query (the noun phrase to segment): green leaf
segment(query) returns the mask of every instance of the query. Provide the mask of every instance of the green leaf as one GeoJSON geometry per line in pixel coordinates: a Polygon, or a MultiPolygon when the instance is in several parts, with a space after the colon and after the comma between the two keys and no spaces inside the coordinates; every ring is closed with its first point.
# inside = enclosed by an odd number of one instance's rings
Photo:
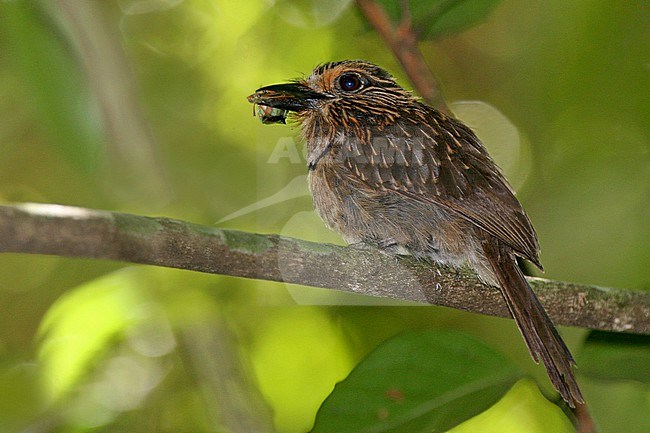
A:
{"type": "Polygon", "coordinates": [[[438,431],[445,431],[489,408],[521,377],[520,371],[492,349],[461,333],[444,331],[406,332],[390,339],[377,348],[353,370],[345,380],[338,384],[319,410],[312,433],[336,432],[341,433],[399,432],[412,433],[438,431]]]}
{"type": "Polygon", "coordinates": [[[487,410],[452,429],[446,433],[468,433],[487,432],[510,433],[576,433],[575,427],[560,407],[550,401],[543,395],[538,386],[532,379],[521,379],[498,402],[487,410]]]}
{"type": "Polygon", "coordinates": [[[597,331],[592,331],[586,341],[578,362],[580,374],[598,379],[613,380],[636,380],[650,386],[650,336],[644,335],[627,334],[597,331]]]}
{"type": "MultiPolygon", "coordinates": [[[[409,2],[412,25],[422,39],[433,40],[449,34],[457,33],[484,20],[501,0],[413,0],[409,2]]],[[[381,0],[380,2],[396,25],[402,18],[400,2],[393,0],[381,0]]]]}
{"type": "Polygon", "coordinates": [[[68,393],[80,380],[101,355],[109,343],[133,324],[137,318],[138,306],[142,301],[139,296],[139,283],[143,282],[138,268],[127,268],[88,282],[71,290],[60,298],[45,315],[39,331],[41,338],[39,356],[41,363],[46,397],[51,401],[56,401],[68,393]]]}
{"type": "Polygon", "coordinates": [[[597,331],[591,331],[577,360],[583,389],[585,396],[595,420],[603,431],[638,433],[650,431],[650,356],[650,336],[597,331]]]}

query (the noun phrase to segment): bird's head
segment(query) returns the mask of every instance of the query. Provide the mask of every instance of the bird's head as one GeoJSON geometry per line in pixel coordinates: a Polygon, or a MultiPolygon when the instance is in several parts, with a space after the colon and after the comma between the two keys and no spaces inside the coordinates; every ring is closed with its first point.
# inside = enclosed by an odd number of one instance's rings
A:
{"type": "Polygon", "coordinates": [[[399,86],[391,75],[383,69],[371,63],[359,60],[347,60],[322,64],[315,68],[309,77],[283,84],[278,84],[262,87],[248,97],[249,102],[257,104],[259,117],[265,123],[283,122],[288,112],[295,112],[295,118],[299,123],[317,117],[326,119],[338,125],[355,128],[367,124],[384,125],[394,122],[406,106],[412,105],[415,99],[411,93],[399,86]]]}

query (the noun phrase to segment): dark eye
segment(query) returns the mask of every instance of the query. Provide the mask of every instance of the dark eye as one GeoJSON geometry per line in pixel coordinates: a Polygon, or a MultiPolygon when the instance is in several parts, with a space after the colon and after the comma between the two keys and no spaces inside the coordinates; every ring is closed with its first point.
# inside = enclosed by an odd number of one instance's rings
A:
{"type": "Polygon", "coordinates": [[[349,92],[357,90],[361,88],[363,83],[360,77],[355,74],[342,74],[339,79],[339,84],[342,90],[349,92]]]}

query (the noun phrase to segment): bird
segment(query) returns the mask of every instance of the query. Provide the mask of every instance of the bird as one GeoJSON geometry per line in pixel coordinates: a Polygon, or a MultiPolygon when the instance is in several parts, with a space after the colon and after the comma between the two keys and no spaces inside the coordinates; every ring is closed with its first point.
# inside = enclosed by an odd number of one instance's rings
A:
{"type": "Polygon", "coordinates": [[[378,249],[389,254],[404,254],[458,268],[469,265],[484,283],[498,287],[534,361],[542,361],[554,387],[570,407],[585,403],[573,371],[575,360],[530,286],[517,262],[518,257],[529,261],[542,270],[538,238],[530,220],[503,174],[474,132],[460,121],[428,105],[400,85],[390,73],[375,64],[362,60],[343,60],[320,64],[306,77],[259,88],[247,100],[258,106],[258,114],[262,123],[285,123],[287,118],[299,125],[307,150],[308,180],[315,210],[329,228],[339,233],[348,244],[378,249]]]}

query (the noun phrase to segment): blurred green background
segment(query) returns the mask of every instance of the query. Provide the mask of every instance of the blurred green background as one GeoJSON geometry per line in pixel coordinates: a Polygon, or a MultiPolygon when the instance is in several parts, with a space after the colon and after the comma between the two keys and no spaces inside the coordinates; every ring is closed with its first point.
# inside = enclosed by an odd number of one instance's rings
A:
{"type": "MultiPolygon", "coordinates": [[[[360,57],[380,64],[409,86],[399,64],[349,1],[217,0],[19,1],[0,1],[0,199],[4,203],[34,201],[172,217],[199,223],[341,244],[314,215],[304,178],[306,171],[297,129],[281,125],[264,126],[255,118],[245,98],[259,86],[302,76],[323,61],[360,57]],[[253,210],[223,221],[242,209],[253,210]]],[[[533,364],[513,322],[434,307],[409,306],[311,288],[107,262],[6,254],[0,256],[0,432],[103,431],[308,431],[324,398],[372,348],[403,329],[440,328],[463,331],[494,347],[537,380],[520,381],[496,406],[454,431],[543,432],[573,431],[566,415],[543,396],[555,397],[542,368],[533,364]]],[[[457,114],[477,129],[511,180],[538,231],[547,278],[640,290],[650,290],[650,79],[650,9],[645,1],[566,1],[503,0],[478,26],[421,44],[421,50],[457,114]]],[[[577,371],[595,420],[605,432],[649,432],[650,394],[647,381],[600,377],[577,371]]],[[[562,333],[579,361],[587,330],[563,328],[562,333]]],[[[641,365],[635,376],[647,378],[647,365],[641,365]]],[[[628,369],[624,359],[612,368],[628,369]]]]}

